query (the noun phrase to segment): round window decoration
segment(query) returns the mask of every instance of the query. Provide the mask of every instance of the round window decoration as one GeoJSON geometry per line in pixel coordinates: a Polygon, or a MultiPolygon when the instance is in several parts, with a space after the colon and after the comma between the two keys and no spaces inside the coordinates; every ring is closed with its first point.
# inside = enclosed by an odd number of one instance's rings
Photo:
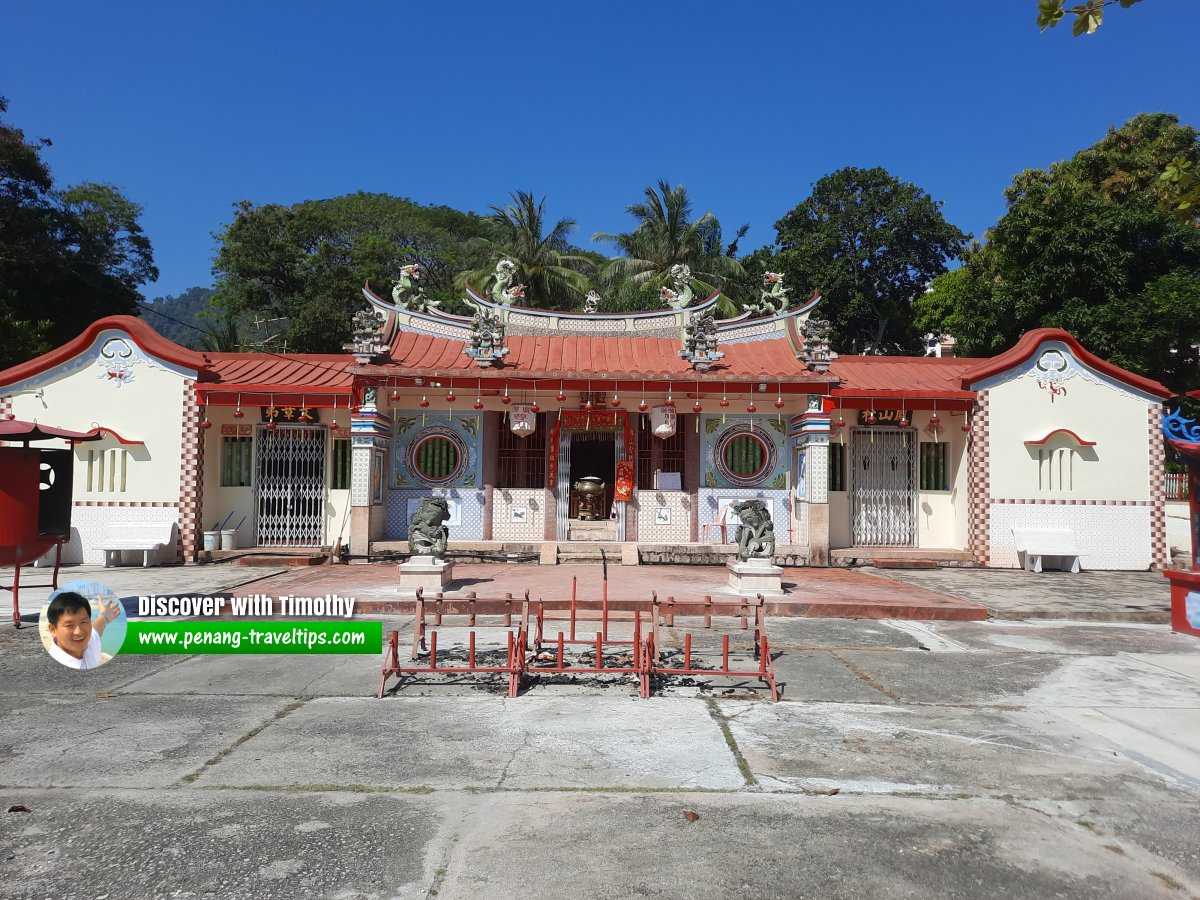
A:
{"type": "Polygon", "coordinates": [[[759,484],[774,470],[776,463],[776,448],[774,442],[762,432],[747,425],[739,425],[729,429],[718,440],[714,454],[714,463],[719,473],[729,484],[739,486],[754,486],[759,484]]]}
{"type": "Polygon", "coordinates": [[[467,449],[460,436],[448,429],[429,429],[421,434],[412,442],[409,460],[410,468],[415,478],[428,485],[442,485],[457,480],[462,474],[468,459],[467,449]]]}

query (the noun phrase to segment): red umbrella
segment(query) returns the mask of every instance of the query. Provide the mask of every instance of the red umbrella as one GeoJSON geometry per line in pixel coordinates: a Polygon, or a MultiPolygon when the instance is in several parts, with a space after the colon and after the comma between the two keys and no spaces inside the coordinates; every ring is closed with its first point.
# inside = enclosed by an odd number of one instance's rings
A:
{"type": "Polygon", "coordinates": [[[66,439],[74,441],[82,441],[99,440],[103,438],[103,433],[99,430],[83,433],[55,427],[42,425],[36,422],[30,422],[14,419],[0,422],[0,440],[28,442],[55,439],[66,439]]]}

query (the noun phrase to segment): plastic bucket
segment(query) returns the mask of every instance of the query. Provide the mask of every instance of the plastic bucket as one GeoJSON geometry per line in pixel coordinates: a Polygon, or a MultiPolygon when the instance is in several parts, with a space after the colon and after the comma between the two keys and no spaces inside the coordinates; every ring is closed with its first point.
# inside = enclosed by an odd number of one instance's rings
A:
{"type": "Polygon", "coordinates": [[[220,550],[238,550],[237,530],[233,529],[219,531],[220,537],[220,550]]]}
{"type": "Polygon", "coordinates": [[[212,551],[220,549],[220,531],[203,531],[203,550],[208,551],[212,551]]]}

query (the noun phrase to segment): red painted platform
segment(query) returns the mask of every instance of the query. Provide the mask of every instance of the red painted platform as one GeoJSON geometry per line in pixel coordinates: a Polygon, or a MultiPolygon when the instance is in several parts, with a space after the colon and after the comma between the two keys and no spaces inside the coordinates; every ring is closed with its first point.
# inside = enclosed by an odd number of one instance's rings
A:
{"type": "MultiPolygon", "coordinates": [[[[767,598],[769,615],[927,620],[983,620],[989,615],[983,606],[853,569],[787,568],[783,574],[784,596],[767,598]]],[[[259,594],[309,596],[333,593],[356,600],[356,613],[379,614],[400,613],[397,568],[395,563],[301,567],[236,589],[239,595],[259,594]]],[[[556,566],[467,564],[454,566],[454,581],[446,596],[462,596],[471,591],[481,598],[503,597],[507,593],[521,598],[527,588],[533,598],[570,600],[572,576],[577,577],[579,600],[600,600],[602,589],[602,567],[595,565],[564,565],[556,566]]],[[[654,590],[660,597],[688,601],[731,599],[736,596],[727,588],[728,572],[723,566],[608,566],[610,600],[648,600],[654,590]]]]}

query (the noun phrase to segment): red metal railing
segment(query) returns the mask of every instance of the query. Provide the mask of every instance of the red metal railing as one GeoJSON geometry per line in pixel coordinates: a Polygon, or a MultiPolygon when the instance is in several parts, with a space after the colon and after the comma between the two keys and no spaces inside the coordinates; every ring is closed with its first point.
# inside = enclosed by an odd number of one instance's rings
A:
{"type": "Polygon", "coordinates": [[[1170,501],[1188,500],[1188,473],[1167,472],[1165,476],[1166,488],[1166,499],[1170,501]]]}
{"type": "Polygon", "coordinates": [[[502,598],[425,599],[419,591],[415,601],[411,663],[402,664],[399,657],[399,632],[391,632],[385,648],[378,697],[383,697],[388,677],[424,674],[507,674],[509,697],[517,697],[527,677],[558,674],[631,676],[638,679],[640,696],[650,698],[656,679],[687,676],[757,679],[769,686],[773,701],[779,698],[766,627],[764,598],[692,602],[661,599],[609,601],[606,588],[600,601],[579,601],[574,583],[570,601],[520,599],[502,598]],[[666,651],[663,628],[674,629],[676,617],[702,619],[703,629],[711,629],[715,620],[731,619],[744,631],[754,619],[754,631],[748,654],[741,646],[732,647],[729,633],[721,636],[719,663],[695,651],[692,632],[684,632],[681,661],[678,649],[666,651]],[[437,631],[446,616],[465,617],[468,630],[465,658],[461,643],[438,656],[437,631]],[[503,663],[495,659],[496,651],[478,654],[476,630],[484,627],[505,629],[503,663]],[[618,638],[609,633],[613,615],[632,624],[631,639],[618,638]],[[598,615],[601,628],[591,637],[580,637],[580,614],[593,621],[598,615]],[[564,621],[568,628],[547,639],[546,621],[564,621]],[[500,622],[482,623],[479,616],[499,617],[500,622]]]}

